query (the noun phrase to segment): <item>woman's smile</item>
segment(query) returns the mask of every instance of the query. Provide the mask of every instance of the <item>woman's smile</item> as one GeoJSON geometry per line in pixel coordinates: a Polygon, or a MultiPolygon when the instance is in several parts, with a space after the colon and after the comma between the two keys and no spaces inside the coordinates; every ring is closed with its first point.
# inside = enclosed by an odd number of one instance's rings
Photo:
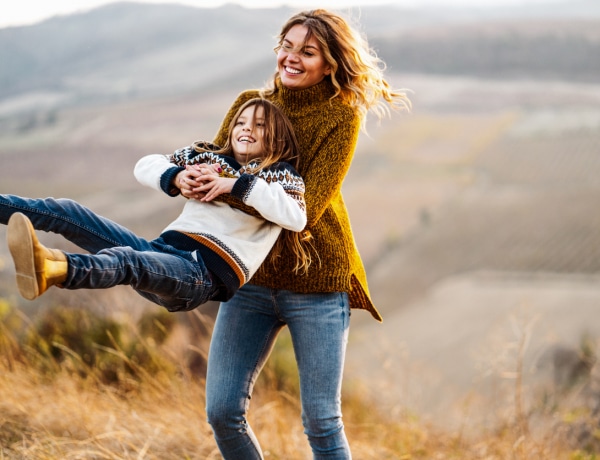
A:
{"type": "Polygon", "coordinates": [[[277,60],[280,78],[284,86],[291,89],[304,89],[315,85],[322,81],[331,72],[331,68],[324,58],[319,43],[314,36],[306,40],[308,28],[302,24],[297,24],[288,31],[278,49],[277,54],[277,60]]]}

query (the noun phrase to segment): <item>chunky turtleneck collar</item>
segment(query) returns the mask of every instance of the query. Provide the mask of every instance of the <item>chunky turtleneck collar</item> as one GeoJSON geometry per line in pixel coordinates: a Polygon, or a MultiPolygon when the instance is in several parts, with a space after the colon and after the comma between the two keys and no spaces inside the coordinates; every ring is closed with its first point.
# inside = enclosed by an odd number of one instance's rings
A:
{"type": "Polygon", "coordinates": [[[334,95],[335,91],[333,85],[327,78],[308,88],[296,90],[288,88],[282,85],[280,81],[277,82],[277,92],[275,97],[281,100],[282,106],[286,107],[289,115],[293,115],[303,111],[309,106],[327,101],[334,95]]]}

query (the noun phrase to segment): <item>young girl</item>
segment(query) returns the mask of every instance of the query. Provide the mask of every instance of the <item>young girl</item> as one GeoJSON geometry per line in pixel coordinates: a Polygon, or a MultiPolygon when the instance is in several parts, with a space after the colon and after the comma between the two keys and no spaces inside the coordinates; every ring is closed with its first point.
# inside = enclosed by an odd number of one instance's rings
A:
{"type": "MultiPolygon", "coordinates": [[[[187,171],[194,170],[199,176],[201,198],[187,201],[181,214],[154,240],[148,241],[71,200],[63,199],[33,199],[0,194],[0,223],[8,223],[7,240],[15,265],[18,287],[23,297],[33,300],[54,285],[68,289],[99,289],[127,283],[143,296],[171,311],[190,310],[210,300],[227,300],[248,281],[272,249],[283,228],[296,232],[302,231],[306,223],[304,184],[294,167],[298,154],[297,142],[289,121],[274,105],[257,97],[240,107],[229,128],[229,136],[224,148],[209,152],[209,145],[198,142],[169,156],[151,155],[142,158],[135,167],[135,176],[141,183],[176,196],[187,171]],[[44,247],[36,238],[34,229],[58,233],[93,254],[71,254],[44,247]],[[229,194],[255,210],[259,215],[242,212],[213,199],[222,194],[229,194]]],[[[289,233],[293,237],[285,239],[298,247],[298,268],[306,263],[298,233],[289,233]]]]}

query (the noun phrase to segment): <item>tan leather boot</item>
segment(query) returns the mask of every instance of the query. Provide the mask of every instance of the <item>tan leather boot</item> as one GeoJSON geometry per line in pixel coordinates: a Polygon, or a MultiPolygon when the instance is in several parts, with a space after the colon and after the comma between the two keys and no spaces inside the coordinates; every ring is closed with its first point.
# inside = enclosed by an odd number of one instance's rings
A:
{"type": "Polygon", "coordinates": [[[21,213],[15,213],[10,217],[7,228],[7,242],[14,262],[18,287],[22,296],[29,300],[33,300],[42,294],[51,286],[59,284],[66,280],[68,263],[65,254],[59,250],[46,248],[37,239],[33,226],[27,216],[21,213]]]}

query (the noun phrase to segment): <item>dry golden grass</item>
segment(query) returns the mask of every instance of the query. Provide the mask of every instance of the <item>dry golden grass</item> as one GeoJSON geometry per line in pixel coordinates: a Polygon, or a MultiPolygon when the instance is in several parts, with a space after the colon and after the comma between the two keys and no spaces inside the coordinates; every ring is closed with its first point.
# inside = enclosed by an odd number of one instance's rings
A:
{"type": "MultiPolygon", "coordinates": [[[[63,371],[49,382],[26,366],[21,365],[11,371],[3,369],[0,378],[0,389],[3,395],[0,410],[0,458],[15,459],[215,459],[220,458],[203,412],[203,387],[201,383],[178,377],[141,383],[133,392],[123,392],[118,389],[83,381],[63,371]]],[[[521,459],[596,458],[570,456],[552,438],[535,440],[531,435],[522,436],[514,426],[471,441],[458,434],[439,433],[413,419],[389,420],[380,410],[367,407],[361,400],[346,404],[346,426],[355,459],[521,459]]],[[[286,394],[273,392],[259,395],[253,402],[251,421],[268,458],[293,460],[310,458],[299,420],[299,408],[286,394]]]]}
{"type": "MultiPolygon", "coordinates": [[[[103,348],[104,352],[123,361],[133,372],[121,375],[117,383],[104,383],[92,367],[79,367],[83,360],[63,347],[63,359],[47,357],[47,364],[40,367],[40,355],[23,346],[18,335],[10,328],[16,325],[14,314],[7,314],[6,308],[0,327],[0,459],[64,459],[216,459],[220,457],[204,412],[204,388],[202,379],[194,378],[178,363],[149,371],[138,365],[119,348],[103,348]]],[[[532,422],[529,414],[523,412],[518,420],[503,420],[495,429],[482,429],[480,433],[444,432],[423,422],[414,414],[388,412],[365,398],[360,383],[352,383],[344,392],[345,422],[354,457],[361,460],[452,459],[518,460],[545,459],[591,460],[598,458],[591,452],[575,451],[567,446],[564,425],[532,422]]],[[[283,334],[271,362],[262,375],[252,401],[250,421],[262,445],[266,459],[308,460],[311,456],[301,425],[295,372],[287,334],[283,334]]],[[[570,416],[580,422],[584,418],[558,408],[545,416],[550,419],[570,416]]],[[[146,342],[139,346],[151,348],[146,342]]]]}

